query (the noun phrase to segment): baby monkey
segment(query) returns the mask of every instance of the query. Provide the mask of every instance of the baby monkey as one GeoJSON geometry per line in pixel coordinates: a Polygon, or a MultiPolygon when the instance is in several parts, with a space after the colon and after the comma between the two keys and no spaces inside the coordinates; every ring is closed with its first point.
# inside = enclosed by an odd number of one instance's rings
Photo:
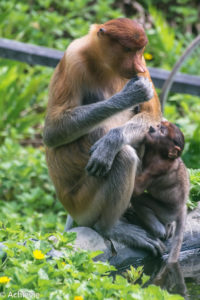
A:
{"type": "Polygon", "coordinates": [[[157,237],[164,239],[168,238],[172,232],[172,222],[175,221],[176,225],[172,243],[172,247],[169,255],[168,262],[172,263],[178,260],[183,238],[184,228],[187,210],[186,207],[186,203],[189,192],[189,178],[187,170],[180,156],[184,147],[184,136],[178,127],[167,121],[162,121],[156,128],[150,127],[149,131],[146,135],[144,141],[145,149],[144,156],[142,160],[142,172],[136,176],[135,187],[132,199],[132,203],[136,214],[140,221],[151,233],[157,237]]]}

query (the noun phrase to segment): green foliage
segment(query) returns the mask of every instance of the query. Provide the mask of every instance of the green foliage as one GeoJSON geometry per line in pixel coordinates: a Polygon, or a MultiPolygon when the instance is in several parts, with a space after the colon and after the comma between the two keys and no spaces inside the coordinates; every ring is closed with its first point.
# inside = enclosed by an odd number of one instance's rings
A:
{"type": "Polygon", "coordinates": [[[183,155],[183,159],[186,164],[189,168],[198,168],[200,165],[200,155],[199,157],[200,149],[200,122],[199,113],[200,115],[199,97],[189,96],[191,95],[184,95],[177,94],[170,96],[169,100],[165,108],[165,112],[164,114],[166,118],[173,122],[177,124],[183,132],[185,136],[185,147],[183,155]]]}
{"type": "Polygon", "coordinates": [[[190,178],[190,186],[191,184],[190,193],[190,198],[188,204],[190,208],[194,208],[197,204],[200,198],[200,169],[191,169],[189,170],[190,178]]]}
{"type": "MultiPolygon", "coordinates": [[[[132,268],[122,277],[117,275],[114,281],[109,274],[114,268],[104,263],[95,263],[91,260],[96,254],[83,251],[74,251],[72,244],[74,236],[67,234],[62,235],[66,214],[62,206],[56,199],[54,188],[49,178],[45,161],[44,148],[23,147],[19,144],[26,139],[35,138],[35,134],[41,134],[48,94],[48,86],[53,69],[0,59],[0,155],[1,159],[0,170],[0,204],[1,208],[0,239],[7,246],[3,250],[0,245],[0,298],[7,299],[9,291],[22,291],[40,293],[40,299],[73,299],[78,296],[88,299],[175,299],[183,299],[179,296],[171,295],[157,287],[152,285],[145,289],[140,287],[149,279],[146,275],[142,274],[142,267],[136,269],[132,268]],[[49,259],[47,253],[52,247],[63,252],[63,256],[59,258],[49,259]],[[42,259],[34,258],[34,250],[39,250],[46,256],[42,259]],[[54,244],[48,239],[53,233],[59,241],[54,244]],[[1,282],[3,276],[10,278],[7,284],[1,282]],[[135,283],[140,277],[141,285],[135,283]],[[5,261],[5,250],[8,256],[5,261]],[[38,242],[32,240],[37,238],[38,242]],[[6,293],[4,298],[2,292],[6,293]]],[[[102,23],[110,19],[124,16],[124,12],[119,8],[124,5],[112,0],[104,0],[98,1],[80,0],[76,1],[42,0],[29,1],[25,0],[0,0],[0,36],[28,43],[64,50],[72,40],[86,34],[91,23],[102,23]]],[[[190,41],[194,38],[193,34],[185,33],[186,29],[198,20],[197,10],[195,6],[197,0],[179,0],[175,2],[171,0],[145,0],[138,1],[147,9],[146,14],[150,13],[152,22],[147,30],[149,45],[146,51],[154,57],[148,62],[149,66],[171,69],[190,41]]],[[[190,170],[191,187],[189,207],[193,208],[200,199],[200,173],[198,169],[200,165],[200,141],[199,98],[186,95],[171,94],[165,110],[165,115],[169,120],[178,124],[185,134],[186,142],[183,158],[188,167],[198,170],[190,170]]],[[[193,74],[200,74],[200,62],[197,58],[200,54],[198,48],[182,67],[181,72],[193,74]]]]}
{"type": "Polygon", "coordinates": [[[3,142],[4,138],[10,135],[11,128],[15,128],[17,135],[23,137],[30,137],[34,132],[32,128],[37,125],[38,126],[44,120],[44,106],[47,102],[47,86],[50,79],[50,75],[52,71],[48,68],[35,67],[35,68],[22,63],[14,63],[16,62],[2,60],[0,63],[0,111],[2,112],[0,122],[0,143],[3,142]]]}
{"type": "Polygon", "coordinates": [[[25,0],[20,1],[16,0],[9,1],[5,0],[0,0],[0,11],[4,12],[1,16],[0,35],[4,37],[40,45],[47,46],[61,50],[65,50],[72,39],[77,38],[87,33],[91,23],[103,23],[109,19],[120,17],[122,15],[118,9],[112,10],[113,0],[105,0],[97,1],[92,5],[91,0],[83,0],[73,1],[67,0],[63,1],[47,0],[42,0],[30,1],[29,3],[25,0]]]}
{"type": "MultiPolygon", "coordinates": [[[[176,42],[174,29],[169,26],[165,20],[162,13],[158,11],[153,7],[150,7],[149,11],[153,19],[154,24],[154,28],[148,31],[149,45],[149,51],[153,54],[154,60],[154,65],[160,65],[160,60],[162,60],[162,67],[165,69],[169,69],[169,67],[173,65],[176,60],[177,54],[174,50],[177,49],[174,46],[176,42]],[[168,53],[168,55],[166,58],[166,53],[168,53]]],[[[177,45],[177,47],[180,51],[181,46],[183,45],[177,45]]],[[[181,43],[181,41],[178,42],[181,43]]]]}
{"type": "Polygon", "coordinates": [[[177,1],[169,0],[162,0],[164,1],[156,0],[141,0],[139,1],[142,5],[146,9],[153,6],[159,11],[160,11],[164,14],[167,21],[171,26],[176,28],[177,33],[175,33],[179,36],[180,35],[184,35],[187,39],[190,34],[188,31],[192,30],[193,27],[198,24],[199,17],[198,14],[198,9],[197,9],[199,2],[199,0],[175,0],[177,1]]]}
{"type": "MultiPolygon", "coordinates": [[[[148,40],[149,38],[149,43],[146,51],[153,55],[153,60],[148,64],[155,67],[159,67],[164,69],[171,70],[174,65],[189,44],[194,38],[192,35],[186,35],[179,32],[177,33],[174,28],[169,25],[166,20],[162,12],[158,10],[153,6],[149,6],[149,11],[153,21],[154,27],[147,30],[148,40]]],[[[195,75],[200,75],[200,63],[198,59],[200,52],[200,48],[197,48],[189,57],[184,63],[180,71],[189,74],[195,75]]]]}
{"type": "Polygon", "coordinates": [[[128,270],[123,274],[126,279],[131,283],[134,284],[140,279],[142,283],[142,287],[150,278],[150,277],[144,274],[143,273],[143,266],[139,266],[136,270],[133,266],[130,266],[130,270],[128,270]]]}
{"type": "Polygon", "coordinates": [[[53,230],[63,230],[64,226],[64,218],[65,214],[61,205],[55,198],[55,191],[48,175],[43,148],[35,149],[31,147],[21,147],[17,142],[7,138],[4,143],[0,148],[0,155],[1,159],[0,170],[0,195],[1,217],[1,221],[4,222],[14,219],[30,232],[38,232],[40,231],[49,232],[53,230]],[[58,223],[63,221],[63,224],[58,223]]]}
{"type": "MultiPolygon", "coordinates": [[[[118,275],[116,276],[115,280],[109,275],[115,268],[106,263],[98,262],[93,262],[94,253],[90,253],[82,250],[76,252],[71,244],[76,235],[68,232],[63,235],[59,233],[53,233],[57,240],[54,244],[49,240],[50,234],[41,235],[40,233],[28,234],[15,225],[14,221],[5,227],[5,224],[0,224],[0,239],[6,241],[4,250],[7,254],[6,259],[0,263],[0,277],[5,276],[10,281],[6,284],[0,284],[1,299],[7,299],[10,292],[14,293],[20,291],[28,294],[32,293],[40,299],[55,299],[59,300],[68,299],[74,299],[79,296],[79,299],[97,300],[108,299],[135,299],[148,300],[152,299],[175,300],[184,299],[180,296],[176,295],[170,295],[165,291],[163,291],[158,287],[151,285],[147,288],[142,288],[137,284],[131,284],[124,278],[118,275]],[[61,258],[53,258],[49,259],[48,252],[53,246],[55,250],[63,251],[61,258]],[[40,250],[40,255],[36,254],[34,250],[40,250]],[[39,240],[35,243],[33,239],[39,240]]],[[[137,279],[141,276],[141,270],[136,270],[131,267],[131,271],[137,279]]]]}

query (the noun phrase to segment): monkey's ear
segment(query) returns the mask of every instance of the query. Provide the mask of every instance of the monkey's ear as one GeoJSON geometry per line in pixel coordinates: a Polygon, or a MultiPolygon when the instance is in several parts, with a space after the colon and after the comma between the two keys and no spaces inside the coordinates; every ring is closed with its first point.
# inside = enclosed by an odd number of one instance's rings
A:
{"type": "Polygon", "coordinates": [[[171,147],[169,150],[168,154],[168,158],[175,159],[179,156],[180,156],[181,148],[178,146],[173,146],[175,147],[171,147]]]}
{"type": "Polygon", "coordinates": [[[106,33],[106,29],[102,27],[101,27],[97,33],[98,36],[102,36],[106,33]]]}

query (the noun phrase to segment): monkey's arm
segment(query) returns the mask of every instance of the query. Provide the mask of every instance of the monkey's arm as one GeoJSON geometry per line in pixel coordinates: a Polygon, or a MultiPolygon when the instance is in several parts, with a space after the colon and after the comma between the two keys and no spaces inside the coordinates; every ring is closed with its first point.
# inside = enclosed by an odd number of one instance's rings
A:
{"type": "Polygon", "coordinates": [[[152,175],[150,171],[149,173],[149,169],[147,169],[135,178],[135,184],[134,189],[133,196],[137,196],[142,194],[151,184],[153,180],[153,176],[152,175]]]}
{"type": "Polygon", "coordinates": [[[139,80],[137,76],[129,81],[121,92],[111,97],[110,99],[96,103],[88,105],[77,107],[71,110],[67,110],[62,112],[62,116],[53,121],[51,117],[47,116],[43,135],[44,143],[49,147],[57,147],[66,144],[70,143],[91,131],[103,121],[108,118],[115,114],[135,105],[142,102],[150,100],[153,96],[153,91],[151,82],[146,78],[140,76],[139,80]]]}
{"type": "Polygon", "coordinates": [[[143,112],[136,115],[128,122],[123,126],[112,129],[92,146],[90,152],[91,156],[87,165],[86,168],[89,174],[95,176],[105,176],[111,168],[114,159],[116,155],[121,149],[125,145],[136,145],[141,143],[144,139],[145,135],[149,129],[149,126],[154,122],[151,113],[143,112]]]}

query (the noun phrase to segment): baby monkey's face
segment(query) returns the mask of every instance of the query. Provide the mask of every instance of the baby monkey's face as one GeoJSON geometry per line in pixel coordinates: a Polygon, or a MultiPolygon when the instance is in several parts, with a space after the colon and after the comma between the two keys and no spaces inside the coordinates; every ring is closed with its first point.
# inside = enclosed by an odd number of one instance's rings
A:
{"type": "Polygon", "coordinates": [[[169,122],[163,121],[155,127],[150,126],[149,130],[146,136],[147,137],[147,141],[151,143],[157,143],[161,144],[162,143],[166,143],[166,139],[171,139],[169,132],[169,122]]]}
{"type": "Polygon", "coordinates": [[[175,125],[167,121],[163,121],[155,127],[150,126],[148,133],[146,135],[146,144],[150,146],[151,148],[155,149],[155,151],[160,153],[160,155],[166,158],[169,158],[174,159],[181,155],[181,153],[184,147],[184,137],[182,133],[179,128],[175,125]]]}

